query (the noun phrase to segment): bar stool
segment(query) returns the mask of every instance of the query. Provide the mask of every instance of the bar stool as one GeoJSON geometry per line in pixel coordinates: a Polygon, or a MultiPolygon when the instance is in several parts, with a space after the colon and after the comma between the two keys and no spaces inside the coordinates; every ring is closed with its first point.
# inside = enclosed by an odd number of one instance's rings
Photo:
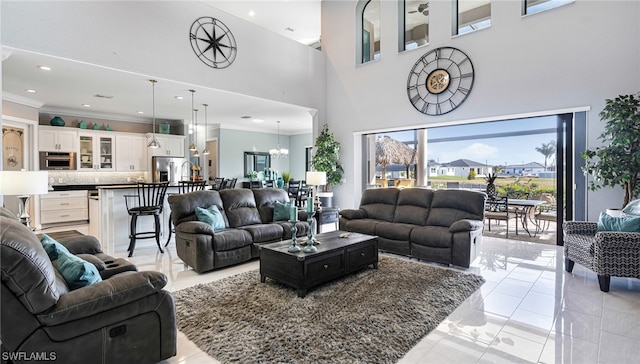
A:
{"type": "MultiPolygon", "coordinates": [[[[189,193],[195,191],[204,190],[206,186],[206,181],[203,180],[199,181],[178,181],[178,188],[179,194],[189,193]]],[[[168,238],[165,244],[165,248],[169,244],[172,234],[174,231],[171,215],[170,213],[169,220],[168,238]]]]}
{"type": "Polygon", "coordinates": [[[166,191],[169,182],[148,183],[144,182],[137,182],[137,195],[125,195],[125,202],[128,213],[131,217],[130,230],[129,238],[130,242],[128,249],[129,257],[132,257],[137,239],[146,239],[155,238],[156,242],[161,253],[164,253],[160,243],[160,221],[159,217],[162,213],[166,191]],[[154,231],[137,232],[137,218],[143,216],[154,216],[154,231]]]}

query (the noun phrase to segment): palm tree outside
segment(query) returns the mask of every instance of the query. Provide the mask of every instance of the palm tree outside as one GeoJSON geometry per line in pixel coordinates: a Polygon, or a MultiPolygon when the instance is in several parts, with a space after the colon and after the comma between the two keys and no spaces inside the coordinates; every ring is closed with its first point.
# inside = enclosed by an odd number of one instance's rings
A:
{"type": "Polygon", "coordinates": [[[541,147],[536,147],[535,150],[540,153],[544,155],[545,159],[544,158],[544,163],[545,173],[547,170],[547,160],[554,155],[555,155],[556,151],[556,140],[552,140],[548,143],[542,143],[541,147]]]}

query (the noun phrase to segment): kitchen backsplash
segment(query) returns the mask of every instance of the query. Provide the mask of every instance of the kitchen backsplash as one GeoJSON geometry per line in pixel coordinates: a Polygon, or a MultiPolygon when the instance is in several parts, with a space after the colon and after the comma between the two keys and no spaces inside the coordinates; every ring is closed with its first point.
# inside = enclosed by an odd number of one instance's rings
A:
{"type": "Polygon", "coordinates": [[[109,184],[128,183],[135,182],[138,178],[142,178],[147,182],[149,176],[147,172],[86,172],[64,171],[49,171],[49,185],[58,185],[62,184],[66,185],[89,184],[109,184]]]}

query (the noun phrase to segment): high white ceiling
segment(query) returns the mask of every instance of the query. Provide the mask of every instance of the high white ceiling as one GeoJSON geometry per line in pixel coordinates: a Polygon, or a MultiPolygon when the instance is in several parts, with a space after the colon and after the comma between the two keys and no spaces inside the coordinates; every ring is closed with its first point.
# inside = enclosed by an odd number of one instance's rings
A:
{"type": "MultiPolygon", "coordinates": [[[[2,79],[2,99],[40,104],[42,112],[92,116],[98,118],[112,118],[117,120],[148,121],[152,114],[152,87],[150,82],[143,82],[144,76],[19,50],[3,48],[2,79]],[[40,64],[51,67],[50,71],[39,70],[40,64]],[[96,97],[96,95],[108,96],[113,98],[96,97]],[[36,90],[28,94],[27,89],[36,90]]],[[[280,130],[284,135],[311,132],[311,119],[307,108],[175,82],[159,79],[155,91],[155,119],[183,120],[191,118],[191,94],[186,90],[195,89],[195,107],[198,111],[198,123],[202,124],[204,120],[204,108],[199,100],[215,100],[208,102],[208,123],[236,129],[257,130],[276,133],[278,125],[273,120],[280,120],[280,130]],[[255,123],[243,116],[266,120],[262,123],[255,123]],[[184,100],[177,100],[175,96],[182,96],[184,100]]],[[[320,0],[240,1],[220,1],[212,0],[206,2],[219,9],[262,26],[270,30],[305,44],[312,44],[320,38],[320,0]],[[247,15],[251,9],[255,12],[253,16],[247,15]]]]}

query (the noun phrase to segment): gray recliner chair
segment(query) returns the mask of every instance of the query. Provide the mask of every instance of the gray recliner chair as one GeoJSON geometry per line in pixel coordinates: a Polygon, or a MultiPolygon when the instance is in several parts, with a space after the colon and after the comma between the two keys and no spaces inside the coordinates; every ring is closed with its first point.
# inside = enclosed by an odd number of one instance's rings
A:
{"type": "Polygon", "coordinates": [[[35,235],[4,209],[0,208],[1,312],[1,337],[3,362],[8,359],[13,363],[55,361],[65,363],[153,363],[176,355],[175,305],[171,294],[162,289],[168,281],[164,273],[149,271],[137,272],[135,267],[123,259],[115,259],[102,253],[99,244],[95,238],[88,236],[57,240],[71,252],[94,264],[98,269],[103,280],[94,284],[71,291],[35,235]]]}

